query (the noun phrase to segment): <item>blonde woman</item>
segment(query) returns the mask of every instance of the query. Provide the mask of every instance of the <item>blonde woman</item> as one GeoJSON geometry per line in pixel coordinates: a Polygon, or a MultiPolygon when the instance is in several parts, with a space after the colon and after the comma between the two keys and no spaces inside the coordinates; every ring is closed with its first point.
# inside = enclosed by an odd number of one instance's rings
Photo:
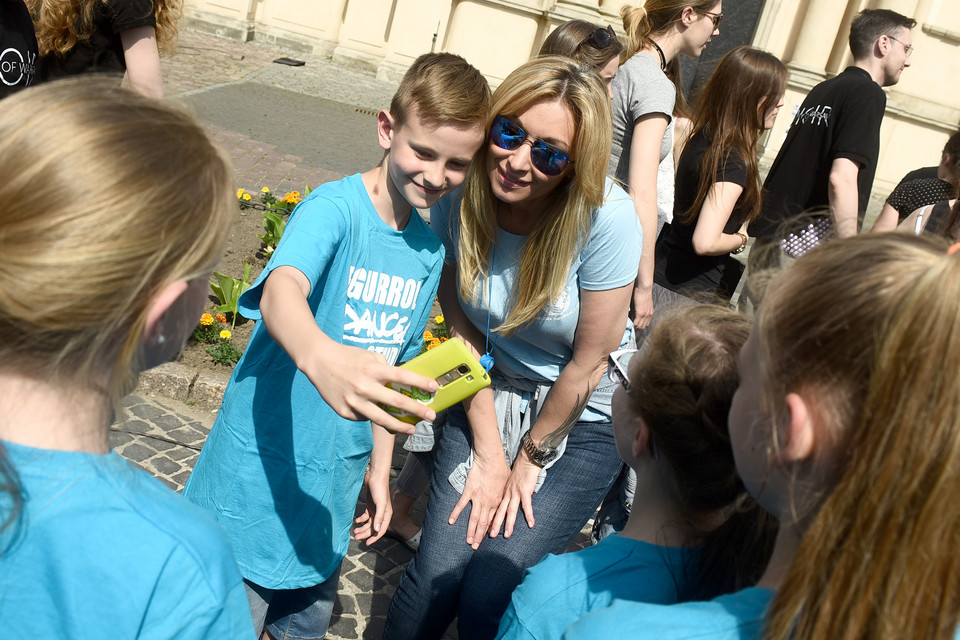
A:
{"type": "Polygon", "coordinates": [[[677,99],[683,100],[679,89],[679,56],[699,57],[712,37],[719,35],[722,7],[720,0],[649,0],[641,7],[624,6],[621,11],[628,42],[621,66],[613,82],[613,143],[609,166],[610,174],[630,189],[643,230],[643,251],[632,301],[632,314],[637,330],[648,328],[656,303],[653,292],[655,240],[664,220],[658,218],[658,192],[673,192],[673,173],[662,173],[658,182],[658,167],[673,151],[673,132],[668,130],[677,99]]]}
{"type": "Polygon", "coordinates": [[[27,0],[34,18],[40,54],[38,80],[45,81],[85,73],[105,73],[121,75],[125,72],[131,88],[147,97],[162,98],[163,92],[160,53],[172,53],[175,47],[179,19],[182,12],[182,0],[27,0]]]}
{"type": "Polygon", "coordinates": [[[495,92],[488,138],[471,165],[461,202],[442,201],[431,211],[432,225],[447,247],[439,295],[450,333],[464,340],[491,368],[494,385],[449,411],[433,456],[419,456],[432,475],[431,490],[419,551],[407,568],[391,604],[384,632],[387,638],[439,638],[456,615],[461,638],[492,638],[523,571],[549,553],[561,553],[590,517],[620,468],[610,420],[611,383],[601,385],[608,353],[633,340],[627,312],[639,257],[639,227],[630,197],[605,177],[609,149],[610,107],[604,85],[595,71],[565,58],[545,57],[528,62],[509,75],[495,92]]]}
{"type": "Polygon", "coordinates": [[[133,390],[138,372],[175,356],[194,327],[207,292],[209,272],[220,257],[234,206],[230,162],[189,116],[100,80],[83,79],[50,83],[5,99],[0,115],[0,233],[0,618],[7,633],[41,638],[102,637],[168,639],[254,637],[244,587],[223,532],[201,511],[111,451],[107,435],[121,397],[133,390]]]}

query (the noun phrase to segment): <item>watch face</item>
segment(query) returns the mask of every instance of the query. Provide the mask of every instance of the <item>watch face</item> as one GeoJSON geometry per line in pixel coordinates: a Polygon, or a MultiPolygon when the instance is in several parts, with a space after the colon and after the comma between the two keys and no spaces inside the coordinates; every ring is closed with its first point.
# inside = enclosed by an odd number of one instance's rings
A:
{"type": "Polygon", "coordinates": [[[545,465],[553,461],[557,456],[557,450],[554,448],[547,449],[538,450],[537,455],[538,460],[537,461],[541,466],[545,465]]]}

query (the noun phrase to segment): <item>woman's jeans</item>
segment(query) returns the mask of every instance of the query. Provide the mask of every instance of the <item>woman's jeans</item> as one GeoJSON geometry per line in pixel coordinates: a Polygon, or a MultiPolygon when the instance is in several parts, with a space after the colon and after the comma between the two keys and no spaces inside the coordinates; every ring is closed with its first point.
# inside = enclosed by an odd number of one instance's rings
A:
{"type": "Polygon", "coordinates": [[[610,423],[578,423],[570,434],[565,454],[549,470],[540,491],[532,495],[532,509],[537,522],[533,529],[527,527],[521,508],[511,537],[484,538],[476,552],[465,541],[472,504],[465,508],[454,525],[448,525],[450,514],[461,496],[447,480],[452,471],[468,457],[472,440],[465,415],[459,406],[450,410],[447,423],[440,432],[433,457],[430,453],[417,454],[431,478],[431,489],[419,550],[410,562],[391,602],[383,638],[416,640],[441,637],[456,615],[460,640],[494,639],[502,615],[509,604],[512,592],[521,581],[525,570],[550,553],[562,553],[593,514],[621,468],[610,423]]]}

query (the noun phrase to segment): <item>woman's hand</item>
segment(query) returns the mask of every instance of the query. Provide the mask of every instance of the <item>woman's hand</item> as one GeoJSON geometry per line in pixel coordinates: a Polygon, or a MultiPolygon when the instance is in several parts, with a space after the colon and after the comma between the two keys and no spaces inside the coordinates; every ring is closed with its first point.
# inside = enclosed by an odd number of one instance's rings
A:
{"type": "Polygon", "coordinates": [[[496,512],[501,503],[505,484],[510,476],[510,470],[502,454],[486,458],[475,452],[473,464],[468,474],[464,490],[459,500],[450,515],[449,524],[454,524],[467,504],[472,504],[467,533],[466,542],[476,550],[489,529],[496,512]]]}
{"type": "Polygon", "coordinates": [[[511,473],[505,487],[503,499],[500,504],[490,530],[490,537],[495,537],[504,524],[504,538],[508,538],[512,535],[517,516],[518,508],[522,507],[528,528],[532,528],[535,523],[531,500],[541,468],[530,460],[525,450],[521,448],[517,456],[511,473]]]}
{"type": "Polygon", "coordinates": [[[652,297],[652,286],[646,287],[640,285],[638,281],[633,288],[631,311],[631,316],[635,329],[638,331],[645,329],[649,326],[654,313],[654,307],[652,297]]]}

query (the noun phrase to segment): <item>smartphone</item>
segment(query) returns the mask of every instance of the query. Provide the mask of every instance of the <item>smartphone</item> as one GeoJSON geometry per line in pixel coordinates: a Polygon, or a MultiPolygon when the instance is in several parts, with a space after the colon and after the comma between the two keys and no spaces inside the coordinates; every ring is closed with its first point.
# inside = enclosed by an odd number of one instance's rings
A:
{"type": "MultiPolygon", "coordinates": [[[[415,387],[390,383],[386,386],[412,398],[438,412],[459,402],[491,384],[490,377],[464,343],[456,338],[451,338],[432,349],[404,363],[402,367],[436,380],[438,384],[437,392],[429,393],[415,387]]],[[[415,424],[420,418],[405,411],[390,406],[382,405],[387,412],[404,422],[415,424]]]]}

